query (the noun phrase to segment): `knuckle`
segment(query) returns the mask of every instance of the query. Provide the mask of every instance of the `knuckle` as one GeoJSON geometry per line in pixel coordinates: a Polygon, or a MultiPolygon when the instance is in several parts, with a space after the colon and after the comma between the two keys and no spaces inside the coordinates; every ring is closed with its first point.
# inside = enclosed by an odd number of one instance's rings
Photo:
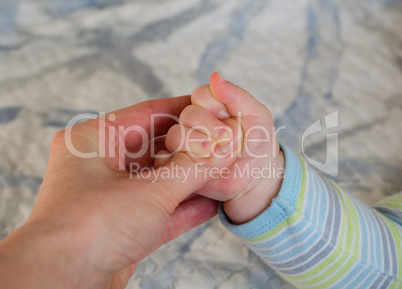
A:
{"type": "Polygon", "coordinates": [[[204,124],[203,124],[208,130],[212,130],[216,127],[220,125],[217,120],[213,115],[211,115],[207,117],[204,124]]]}
{"type": "Polygon", "coordinates": [[[153,200],[151,205],[158,210],[155,211],[161,212],[165,218],[172,215],[179,202],[178,197],[178,193],[180,189],[174,181],[165,179],[158,179],[155,184],[148,183],[151,188],[150,192],[153,192],[150,195],[153,200]]]}
{"type": "Polygon", "coordinates": [[[270,111],[263,103],[259,102],[257,102],[257,104],[256,108],[254,112],[257,116],[263,119],[267,122],[271,122],[270,121],[272,118],[271,112],[270,111]]]}
{"type": "Polygon", "coordinates": [[[236,86],[236,90],[237,94],[241,97],[247,96],[249,94],[246,90],[241,87],[237,85],[236,86]]]}
{"type": "Polygon", "coordinates": [[[62,139],[64,139],[65,131],[65,129],[58,131],[53,137],[52,142],[57,142],[61,140],[62,139]]]}
{"type": "Polygon", "coordinates": [[[168,138],[172,138],[179,137],[181,133],[182,128],[181,125],[177,124],[174,125],[170,128],[166,137],[168,138]]]}
{"type": "Polygon", "coordinates": [[[60,130],[62,131],[59,131],[53,136],[50,147],[50,158],[53,159],[60,151],[64,151],[66,149],[65,136],[65,130],[60,130]]]}
{"type": "Polygon", "coordinates": [[[51,148],[56,149],[63,145],[64,147],[65,130],[59,130],[53,137],[51,143],[51,148]]]}
{"type": "Polygon", "coordinates": [[[198,107],[195,105],[190,105],[183,109],[183,110],[180,115],[179,119],[185,124],[190,124],[194,121],[192,120],[199,115],[199,107],[198,107]]]}
{"type": "Polygon", "coordinates": [[[185,107],[181,113],[179,119],[184,122],[186,120],[194,113],[194,105],[190,105],[186,107],[185,107]]]}
{"type": "Polygon", "coordinates": [[[181,125],[177,124],[174,124],[169,130],[166,136],[165,143],[165,145],[169,152],[173,152],[178,150],[180,149],[180,145],[182,138],[182,133],[183,129],[181,125]]]}
{"type": "Polygon", "coordinates": [[[191,95],[191,102],[194,103],[202,103],[203,99],[204,99],[204,95],[210,91],[209,85],[207,84],[203,84],[205,85],[201,85],[196,88],[191,95]]]}

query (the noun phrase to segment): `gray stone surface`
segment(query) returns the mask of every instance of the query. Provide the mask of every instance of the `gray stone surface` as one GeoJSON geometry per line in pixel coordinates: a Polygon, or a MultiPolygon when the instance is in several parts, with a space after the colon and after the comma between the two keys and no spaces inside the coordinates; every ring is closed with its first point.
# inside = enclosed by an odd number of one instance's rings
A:
{"type": "MultiPolygon", "coordinates": [[[[327,148],[326,133],[339,133],[339,174],[335,179],[348,191],[370,204],[402,189],[402,156],[400,152],[402,125],[402,2],[397,0],[283,0],[227,1],[205,0],[191,1],[177,0],[141,1],[109,0],[23,0],[0,0],[0,239],[4,237],[25,221],[32,207],[47,165],[50,142],[55,132],[63,128],[71,117],[82,112],[110,111],[148,99],[188,94],[199,84],[207,82],[210,72],[217,70],[230,80],[244,87],[270,108],[277,124],[287,126],[279,135],[279,139],[297,151],[301,151],[302,136],[307,127],[331,112],[338,111],[339,127],[316,134],[305,139],[304,152],[313,159],[324,163],[327,149],[333,156],[337,149],[331,141],[327,148]]],[[[292,288],[226,230],[215,219],[163,247],[141,263],[128,288],[292,288]]]]}

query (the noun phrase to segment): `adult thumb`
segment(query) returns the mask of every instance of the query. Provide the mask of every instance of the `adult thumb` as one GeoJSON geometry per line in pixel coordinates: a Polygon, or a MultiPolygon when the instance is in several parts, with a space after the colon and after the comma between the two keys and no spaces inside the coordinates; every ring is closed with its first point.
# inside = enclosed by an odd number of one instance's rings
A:
{"type": "Polygon", "coordinates": [[[172,157],[168,156],[161,158],[160,153],[157,156],[156,166],[153,170],[141,175],[136,176],[149,183],[151,194],[158,194],[158,199],[169,205],[170,209],[174,210],[180,202],[181,202],[192,193],[202,188],[207,182],[211,180],[211,176],[207,172],[205,159],[199,158],[199,159],[191,157],[186,153],[183,152],[179,152],[172,157]]]}

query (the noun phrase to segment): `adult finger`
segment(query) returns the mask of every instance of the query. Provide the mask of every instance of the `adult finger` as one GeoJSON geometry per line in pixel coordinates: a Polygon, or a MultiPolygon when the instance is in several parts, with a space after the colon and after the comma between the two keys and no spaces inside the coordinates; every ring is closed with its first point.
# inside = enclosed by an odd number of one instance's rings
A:
{"type": "Polygon", "coordinates": [[[151,163],[151,156],[152,152],[150,150],[149,141],[154,138],[166,134],[170,127],[178,121],[178,117],[183,109],[190,104],[190,96],[180,97],[147,101],[127,108],[110,113],[103,117],[103,123],[99,119],[99,145],[103,144],[102,139],[105,139],[104,153],[99,156],[105,156],[107,163],[113,168],[124,171],[130,162],[143,163],[151,163]]]}
{"type": "MultiPolygon", "coordinates": [[[[151,100],[136,104],[110,113],[106,115],[106,120],[108,124],[116,127],[121,126],[123,129],[135,125],[141,127],[150,137],[153,132],[152,138],[154,137],[166,134],[170,127],[175,123],[176,123],[180,114],[185,107],[191,104],[189,95],[185,96],[151,100]],[[113,121],[109,121],[110,117],[113,121]]],[[[127,147],[135,147],[141,144],[141,141],[135,135],[131,137],[127,134],[126,141],[127,147]]]]}

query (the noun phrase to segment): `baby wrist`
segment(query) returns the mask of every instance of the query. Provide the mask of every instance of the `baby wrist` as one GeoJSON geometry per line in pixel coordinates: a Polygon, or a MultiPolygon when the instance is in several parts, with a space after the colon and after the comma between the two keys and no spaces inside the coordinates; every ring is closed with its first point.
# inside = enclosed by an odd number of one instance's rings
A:
{"type": "Polygon", "coordinates": [[[285,164],[285,159],[284,154],[281,149],[275,161],[277,174],[275,174],[269,178],[261,178],[261,182],[248,192],[242,195],[225,202],[223,206],[225,212],[232,222],[234,224],[240,225],[248,222],[255,218],[268,208],[273,200],[278,194],[281,187],[285,164]]]}

